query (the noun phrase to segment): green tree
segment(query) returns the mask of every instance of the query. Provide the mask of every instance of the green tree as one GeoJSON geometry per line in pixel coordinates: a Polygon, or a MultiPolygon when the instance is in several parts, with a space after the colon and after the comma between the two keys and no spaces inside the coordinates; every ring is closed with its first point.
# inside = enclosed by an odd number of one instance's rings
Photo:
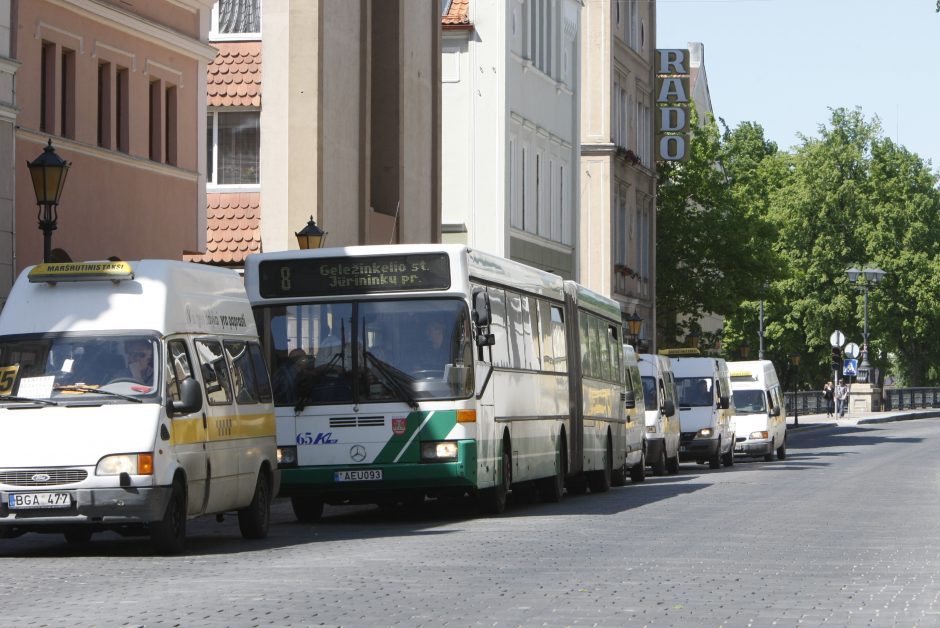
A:
{"type": "Polygon", "coordinates": [[[767,205],[749,202],[766,194],[759,172],[752,172],[754,164],[760,163],[766,155],[776,153],[776,146],[764,140],[762,130],[753,124],[726,135],[724,144],[714,120],[710,118],[702,128],[693,109],[692,118],[693,133],[690,158],[687,162],[667,162],[660,167],[657,194],[657,343],[664,347],[672,346],[691,326],[680,323],[680,318],[693,324],[706,313],[730,314],[743,299],[755,297],[769,274],[774,256],[765,241],[772,227],[761,217],[767,205]]]}

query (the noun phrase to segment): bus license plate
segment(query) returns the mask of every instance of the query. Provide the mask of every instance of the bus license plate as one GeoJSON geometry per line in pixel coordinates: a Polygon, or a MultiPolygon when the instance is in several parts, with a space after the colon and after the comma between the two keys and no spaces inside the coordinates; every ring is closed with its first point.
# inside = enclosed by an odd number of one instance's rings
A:
{"type": "Polygon", "coordinates": [[[368,481],[383,480],[383,474],[382,470],[349,470],[347,471],[338,471],[333,474],[336,482],[361,481],[368,481]]]}
{"type": "Polygon", "coordinates": [[[57,508],[69,508],[71,505],[71,500],[68,493],[60,493],[49,492],[45,493],[16,493],[8,495],[8,505],[11,510],[18,509],[57,508]]]}

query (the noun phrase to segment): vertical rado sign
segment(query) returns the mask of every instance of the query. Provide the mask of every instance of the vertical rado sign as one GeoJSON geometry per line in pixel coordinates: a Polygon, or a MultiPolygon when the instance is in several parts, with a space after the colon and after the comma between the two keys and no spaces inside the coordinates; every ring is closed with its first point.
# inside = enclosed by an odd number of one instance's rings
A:
{"type": "Polygon", "coordinates": [[[690,148],[690,119],[689,110],[690,96],[689,51],[685,49],[657,49],[656,56],[657,122],[656,126],[657,138],[657,161],[684,161],[689,158],[690,148]]]}

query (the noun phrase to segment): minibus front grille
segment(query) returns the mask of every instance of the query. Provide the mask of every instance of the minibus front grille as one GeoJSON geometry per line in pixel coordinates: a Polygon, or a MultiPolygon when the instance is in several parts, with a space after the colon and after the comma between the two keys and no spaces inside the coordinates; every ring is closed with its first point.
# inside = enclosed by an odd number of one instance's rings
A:
{"type": "Polygon", "coordinates": [[[334,417],[330,418],[330,428],[357,427],[382,427],[386,424],[383,416],[373,416],[371,417],[334,417]]]}
{"type": "Polygon", "coordinates": [[[693,440],[698,432],[681,432],[680,437],[680,442],[687,442],[693,440]]]}
{"type": "Polygon", "coordinates": [[[87,471],[82,469],[32,469],[30,470],[0,471],[0,484],[28,487],[61,485],[81,482],[87,478],[87,471]]]}

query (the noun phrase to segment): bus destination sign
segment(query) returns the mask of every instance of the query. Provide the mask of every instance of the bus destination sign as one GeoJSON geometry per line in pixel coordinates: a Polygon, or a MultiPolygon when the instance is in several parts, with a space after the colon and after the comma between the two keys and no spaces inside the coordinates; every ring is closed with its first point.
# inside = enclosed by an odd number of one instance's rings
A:
{"type": "Polygon", "coordinates": [[[433,290],[447,290],[450,286],[449,257],[442,252],[421,254],[389,255],[370,257],[342,257],[272,260],[263,261],[259,265],[259,290],[263,298],[279,298],[303,296],[321,296],[433,290]]]}

